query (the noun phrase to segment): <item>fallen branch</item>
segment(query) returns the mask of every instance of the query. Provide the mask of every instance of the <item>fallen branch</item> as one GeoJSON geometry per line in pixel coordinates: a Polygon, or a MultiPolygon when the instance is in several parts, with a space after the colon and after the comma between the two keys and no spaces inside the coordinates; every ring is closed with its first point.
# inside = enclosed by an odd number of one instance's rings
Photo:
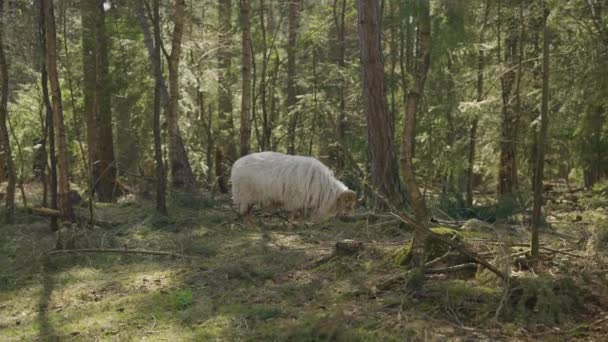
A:
{"type": "Polygon", "coordinates": [[[486,261],[480,258],[473,252],[459,242],[446,238],[445,237],[435,233],[428,228],[420,224],[408,217],[404,215],[400,215],[395,213],[390,213],[399,219],[403,222],[414,228],[414,229],[423,233],[427,236],[431,236],[436,239],[450,246],[459,252],[473,260],[477,263],[482,265],[488,269],[503,280],[507,279],[506,275],[495,267],[486,261]]]}
{"type": "Polygon", "coordinates": [[[586,256],[579,255],[567,252],[566,251],[553,249],[548,247],[540,246],[540,249],[546,250],[555,253],[557,253],[566,255],[579,258],[585,258],[586,256]]]}
{"type": "Polygon", "coordinates": [[[463,226],[467,221],[451,220],[445,220],[433,218],[431,220],[432,223],[437,223],[443,226],[447,226],[453,228],[459,228],[463,226]]]}
{"type": "MultiPolygon", "coordinates": [[[[478,240],[476,241],[481,241],[487,244],[498,245],[502,245],[512,247],[527,247],[531,246],[529,244],[521,243],[505,243],[496,241],[482,240],[478,240]]],[[[563,254],[566,255],[579,258],[585,258],[586,256],[576,254],[567,252],[567,251],[555,249],[540,245],[539,248],[548,251],[555,253],[563,254]]]]}
{"type": "Polygon", "coordinates": [[[29,209],[35,214],[43,216],[56,217],[61,217],[61,214],[59,210],[42,207],[35,207],[29,209]]]}
{"type": "MultiPolygon", "coordinates": [[[[63,216],[59,210],[43,207],[33,207],[35,208],[30,208],[31,212],[40,216],[53,217],[61,218],[63,216]]],[[[115,225],[113,222],[95,219],[91,223],[98,226],[105,227],[111,227],[115,225]]],[[[77,220],[83,222],[90,222],[90,218],[88,216],[77,214],[76,215],[77,220]]]]}
{"type": "Polygon", "coordinates": [[[437,258],[425,263],[425,267],[431,267],[431,266],[440,262],[444,260],[451,255],[452,255],[452,252],[450,250],[443,255],[437,258]]]}
{"type": "Polygon", "coordinates": [[[58,250],[52,251],[47,254],[54,255],[74,253],[113,253],[134,254],[157,255],[170,256],[178,258],[186,258],[191,257],[186,255],[174,253],[173,252],[157,251],[137,249],[130,250],[128,249],[69,249],[65,250],[58,250]]]}
{"type": "Polygon", "coordinates": [[[409,275],[410,271],[406,271],[405,273],[401,274],[391,277],[373,288],[371,292],[384,291],[388,290],[391,288],[396,284],[406,280],[409,275]]]}
{"type": "Polygon", "coordinates": [[[464,264],[452,266],[451,266],[443,268],[427,269],[423,270],[425,274],[434,274],[447,273],[464,270],[469,269],[475,269],[479,266],[478,265],[477,263],[468,263],[464,264]]]}
{"type": "Polygon", "coordinates": [[[365,212],[367,213],[362,213],[345,216],[340,216],[338,219],[343,222],[353,222],[365,220],[372,222],[378,221],[380,219],[384,218],[388,218],[392,219],[392,216],[388,215],[383,215],[370,212],[365,212]]]}

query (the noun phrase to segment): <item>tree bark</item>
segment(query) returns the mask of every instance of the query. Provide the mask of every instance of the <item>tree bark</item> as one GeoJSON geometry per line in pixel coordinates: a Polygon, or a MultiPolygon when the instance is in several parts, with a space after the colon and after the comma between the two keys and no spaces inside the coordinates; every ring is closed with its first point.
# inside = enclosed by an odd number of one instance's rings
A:
{"type": "MultiPolygon", "coordinates": [[[[46,22],[44,10],[43,0],[38,0],[38,4],[40,13],[39,22],[39,28],[41,55],[41,83],[42,95],[45,111],[44,119],[45,123],[45,130],[44,134],[48,142],[48,158],[50,162],[49,179],[49,188],[50,202],[49,207],[53,209],[58,209],[58,197],[57,188],[58,184],[57,171],[57,164],[55,144],[54,133],[55,131],[53,121],[53,110],[51,102],[49,98],[48,81],[48,77],[46,61],[47,52],[46,33],[46,22]]],[[[58,217],[52,217],[50,225],[52,231],[58,230],[58,217]]],[[[46,165],[46,156],[45,163],[46,165]]]]}
{"type": "Polygon", "coordinates": [[[196,183],[182,138],[179,129],[178,121],[179,117],[179,64],[181,53],[181,46],[183,34],[185,11],[185,0],[174,0],[174,26],[171,44],[172,46],[171,53],[168,57],[169,85],[168,112],[166,111],[168,136],[168,152],[171,171],[172,185],[175,189],[190,190],[194,189],[196,183]]]}
{"type": "MultiPolygon", "coordinates": [[[[417,185],[413,168],[413,164],[416,118],[419,105],[419,101],[423,98],[425,82],[430,65],[431,51],[431,31],[430,4],[425,1],[417,1],[418,11],[418,47],[416,57],[416,62],[414,73],[413,84],[407,96],[406,109],[403,125],[403,130],[401,146],[401,156],[400,161],[401,171],[408,197],[413,208],[416,219],[420,224],[425,225],[427,220],[427,210],[424,198],[417,185]]],[[[423,267],[425,260],[425,249],[426,237],[417,232],[414,238],[412,249],[412,264],[416,267],[423,267]]]]}
{"type": "Polygon", "coordinates": [[[166,85],[161,66],[161,47],[162,43],[161,36],[159,0],[154,0],[153,5],[153,15],[152,20],[153,32],[151,32],[149,26],[142,1],[137,1],[136,12],[140,26],[142,29],[144,37],[144,42],[146,46],[151,64],[150,70],[155,81],[155,90],[153,120],[154,150],[156,181],[156,202],[157,210],[162,214],[166,214],[166,168],[163,159],[162,142],[160,124],[160,113],[162,106],[167,114],[169,110],[169,94],[166,85]]]}
{"type": "MultiPolygon", "coordinates": [[[[162,151],[162,143],[160,123],[161,103],[161,90],[163,87],[163,82],[160,77],[156,77],[154,90],[153,115],[154,154],[156,169],[156,210],[163,215],[167,215],[166,198],[166,173],[163,160],[162,151]]],[[[159,4],[160,0],[153,0],[153,24],[154,44],[153,67],[155,74],[162,74],[161,65],[161,42],[160,15],[160,8],[159,4]]]]}
{"type": "Polygon", "coordinates": [[[264,0],[260,0],[259,13],[260,27],[262,43],[262,56],[263,54],[262,67],[260,77],[260,91],[262,118],[262,127],[261,150],[264,151],[270,149],[272,133],[272,129],[271,120],[268,114],[267,103],[267,88],[266,83],[267,71],[269,56],[267,40],[265,14],[266,8],[264,0]]]}
{"type": "MultiPolygon", "coordinates": [[[[345,144],[346,133],[347,129],[346,110],[346,78],[344,75],[346,47],[346,28],[345,24],[346,8],[346,0],[342,0],[340,6],[340,10],[338,13],[338,6],[339,0],[334,0],[333,8],[334,22],[337,34],[337,58],[336,62],[340,71],[339,90],[338,95],[339,99],[339,110],[335,133],[339,144],[345,144]]],[[[338,155],[336,158],[336,167],[340,172],[344,167],[344,161],[342,157],[338,155]]],[[[315,73],[315,82],[317,81],[315,73]]],[[[316,100],[316,91],[315,93],[315,102],[316,100]]],[[[315,84],[315,91],[316,89],[316,82],[315,84]]]]}
{"type": "Polygon", "coordinates": [[[233,121],[233,108],[231,87],[232,85],[231,62],[231,50],[230,46],[231,40],[231,13],[232,11],[231,0],[218,0],[219,31],[218,38],[220,46],[218,49],[217,58],[218,67],[220,71],[218,82],[218,116],[219,124],[215,133],[219,143],[215,145],[216,149],[215,156],[215,161],[216,175],[218,187],[221,193],[228,193],[226,162],[227,164],[234,160],[236,155],[233,137],[234,126],[233,121]]]}
{"type": "Polygon", "coordinates": [[[8,182],[6,192],[6,199],[5,203],[6,207],[5,219],[6,223],[10,224],[14,222],[15,204],[16,175],[12,155],[7,125],[8,115],[8,91],[9,81],[8,68],[4,50],[4,22],[5,20],[4,1],[0,0],[0,88],[0,163],[3,163],[4,170],[8,178],[8,182]]]}
{"type": "MultiPolygon", "coordinates": [[[[545,157],[545,146],[547,135],[549,120],[548,115],[549,87],[549,42],[547,22],[549,11],[546,7],[546,3],[543,1],[544,16],[543,21],[543,42],[542,57],[543,61],[542,66],[542,92],[541,115],[540,129],[538,135],[536,147],[536,155],[534,181],[534,203],[532,217],[531,255],[534,260],[538,260],[540,255],[539,232],[541,221],[541,213],[543,198],[543,185],[545,157]]],[[[533,134],[537,134],[535,130],[533,134]]]]}
{"type": "Polygon", "coordinates": [[[412,205],[416,218],[422,223],[426,222],[427,211],[424,199],[416,183],[412,162],[414,154],[414,149],[416,118],[420,100],[424,95],[424,86],[430,65],[431,47],[431,34],[430,5],[424,1],[419,1],[417,4],[419,10],[418,25],[418,46],[412,86],[408,92],[401,145],[401,156],[400,160],[402,176],[407,193],[412,205]]]}
{"type": "MultiPolygon", "coordinates": [[[[366,115],[368,128],[368,153],[371,170],[371,184],[381,195],[386,197],[388,201],[396,205],[402,202],[401,189],[394,145],[394,129],[390,114],[387,109],[386,92],[381,45],[381,19],[379,2],[375,0],[359,0],[358,17],[359,36],[361,47],[361,56],[364,111],[366,115]]],[[[376,199],[376,206],[382,206],[382,201],[376,199]]]]}
{"type": "MultiPolygon", "coordinates": [[[[467,167],[465,171],[466,177],[466,203],[470,208],[473,204],[473,180],[476,146],[477,131],[479,118],[476,116],[471,121],[469,136],[469,146],[467,167]]],[[[483,99],[485,58],[485,57],[483,48],[479,48],[478,53],[477,87],[477,92],[476,101],[480,103],[483,99]]],[[[479,34],[479,43],[480,45],[484,43],[485,30],[487,23],[489,11],[489,0],[484,1],[484,15],[481,28],[479,34]]]]}
{"type": "Polygon", "coordinates": [[[74,221],[75,217],[71,202],[68,197],[70,188],[69,181],[69,169],[68,154],[64,122],[61,94],[57,65],[57,43],[54,10],[52,1],[43,0],[46,27],[47,55],[47,65],[52,94],[53,117],[54,129],[54,137],[56,144],[57,150],[58,188],[58,205],[64,219],[70,221],[74,221]]]}
{"type": "MultiPolygon", "coordinates": [[[[505,198],[512,197],[517,187],[517,160],[516,156],[517,148],[517,133],[519,121],[519,113],[516,113],[513,101],[515,97],[514,86],[517,80],[518,49],[519,39],[517,30],[518,26],[518,22],[512,14],[513,8],[507,8],[507,13],[506,17],[507,25],[507,30],[504,42],[504,71],[501,76],[502,96],[502,122],[500,148],[500,158],[498,188],[498,194],[499,198],[505,198]]],[[[499,18],[499,22],[504,19],[499,18]]]]}
{"type": "Polygon", "coordinates": [[[252,57],[253,51],[251,35],[250,10],[250,4],[249,0],[240,0],[241,10],[242,40],[242,82],[241,115],[240,138],[240,155],[244,156],[248,154],[251,134],[251,116],[252,74],[252,57]]]}
{"type": "Polygon", "coordinates": [[[296,64],[297,32],[299,24],[299,0],[289,0],[288,33],[287,60],[287,96],[285,105],[287,113],[289,113],[288,133],[287,137],[288,139],[287,150],[288,154],[295,154],[296,150],[295,141],[296,143],[296,128],[298,124],[299,116],[298,112],[293,109],[296,103],[296,86],[295,81],[297,77],[296,64]]]}
{"type": "Polygon", "coordinates": [[[112,121],[111,105],[108,81],[109,66],[108,55],[108,39],[105,27],[105,12],[103,6],[104,0],[81,1],[81,10],[83,30],[82,35],[83,63],[84,86],[85,120],[87,128],[87,137],[89,168],[92,174],[93,189],[100,202],[111,202],[115,199],[116,181],[116,167],[113,144],[112,121]]]}

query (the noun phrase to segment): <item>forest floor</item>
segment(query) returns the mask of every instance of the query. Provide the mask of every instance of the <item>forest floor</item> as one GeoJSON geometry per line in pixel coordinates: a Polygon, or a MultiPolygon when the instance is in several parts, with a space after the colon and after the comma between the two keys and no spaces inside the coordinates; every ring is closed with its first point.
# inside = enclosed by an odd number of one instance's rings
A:
{"type": "Polygon", "coordinates": [[[405,274],[405,268],[394,263],[394,252],[411,240],[412,233],[389,216],[351,222],[333,221],[290,229],[280,218],[257,215],[260,227],[243,227],[226,198],[213,200],[200,196],[171,195],[170,218],[155,215],[153,201],[125,197],[115,204],[96,204],[96,217],[113,224],[82,229],[76,238],[76,248],[108,248],[171,251],[188,257],[117,253],[51,254],[57,237],[50,230],[47,218],[32,215],[19,208],[15,225],[2,225],[0,237],[0,341],[88,341],[165,340],[170,341],[245,340],[333,341],[408,340],[416,341],[539,340],[604,340],[608,332],[608,233],[608,195],[580,192],[575,201],[570,193],[556,194],[546,210],[551,227],[541,237],[542,245],[560,252],[546,250],[538,267],[528,268],[519,247],[502,247],[529,241],[526,227],[517,224],[483,225],[468,231],[458,228],[465,240],[491,262],[511,267],[510,290],[483,271],[431,275],[423,282],[394,280],[396,276],[405,274]],[[333,255],[336,242],[348,239],[361,242],[363,248],[353,255],[333,255]]]}

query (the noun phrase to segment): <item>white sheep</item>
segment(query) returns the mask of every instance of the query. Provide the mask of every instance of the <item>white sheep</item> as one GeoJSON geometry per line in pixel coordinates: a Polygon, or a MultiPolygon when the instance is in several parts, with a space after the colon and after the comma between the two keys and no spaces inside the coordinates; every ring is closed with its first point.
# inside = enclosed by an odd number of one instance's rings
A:
{"type": "Polygon", "coordinates": [[[352,213],[356,204],[357,194],[350,190],[341,182],[334,177],[331,170],[315,158],[302,156],[296,156],[273,152],[261,152],[251,154],[238,159],[232,167],[231,176],[233,201],[241,215],[247,216],[254,205],[264,208],[270,207],[283,209],[293,214],[300,213],[314,221],[319,221],[335,215],[352,213]]]}

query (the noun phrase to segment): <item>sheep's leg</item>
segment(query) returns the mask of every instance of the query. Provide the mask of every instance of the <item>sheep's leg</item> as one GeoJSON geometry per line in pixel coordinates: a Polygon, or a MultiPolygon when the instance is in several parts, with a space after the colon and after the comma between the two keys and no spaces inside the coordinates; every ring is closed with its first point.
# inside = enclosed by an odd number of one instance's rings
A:
{"type": "Polygon", "coordinates": [[[253,207],[253,204],[244,203],[240,203],[242,204],[239,204],[239,212],[243,221],[246,226],[251,227],[255,226],[254,221],[251,214],[251,211],[253,207]]]}

